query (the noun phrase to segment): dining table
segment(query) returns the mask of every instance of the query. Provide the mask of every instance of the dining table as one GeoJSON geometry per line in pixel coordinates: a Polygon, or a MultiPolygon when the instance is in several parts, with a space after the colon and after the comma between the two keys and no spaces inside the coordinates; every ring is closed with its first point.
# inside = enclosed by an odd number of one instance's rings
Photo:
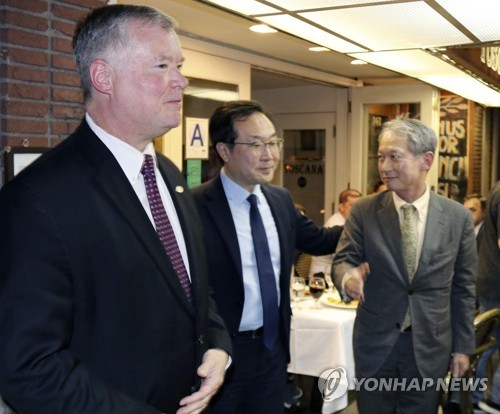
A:
{"type": "MultiPolygon", "coordinates": [[[[347,390],[355,389],[355,369],[352,344],[353,327],[356,314],[356,303],[344,304],[339,297],[336,290],[325,292],[316,306],[312,298],[307,295],[302,299],[292,302],[292,313],[290,343],[291,360],[288,367],[288,372],[300,375],[305,375],[319,378],[326,371],[330,372],[338,368],[337,372],[342,372],[344,382],[347,381],[347,390]]],[[[334,398],[323,398],[322,407],[322,414],[329,414],[337,412],[348,406],[348,395],[347,391],[341,395],[334,398]]]]}

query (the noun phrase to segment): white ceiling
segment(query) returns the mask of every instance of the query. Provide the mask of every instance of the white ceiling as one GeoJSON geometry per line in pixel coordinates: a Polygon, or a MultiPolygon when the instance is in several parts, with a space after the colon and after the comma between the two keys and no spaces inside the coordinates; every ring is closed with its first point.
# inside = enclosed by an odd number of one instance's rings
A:
{"type": "MultiPolygon", "coordinates": [[[[175,18],[180,26],[178,33],[183,36],[204,40],[242,51],[268,57],[330,74],[360,81],[367,85],[413,81],[417,78],[445,89],[449,87],[444,78],[451,77],[460,88],[454,91],[486,105],[500,106],[500,93],[469,77],[465,73],[431,53],[439,48],[472,46],[493,43],[500,47],[500,0],[140,0],[139,3],[158,7],[175,18]],[[473,82],[473,90],[486,89],[489,94],[487,102],[468,96],[464,87],[469,82],[473,82]],[[259,34],[248,30],[251,25],[260,21],[279,30],[276,34],[259,34]],[[325,46],[331,51],[318,53],[310,52],[307,48],[318,45],[325,46]],[[353,59],[361,59],[372,64],[356,66],[350,64],[353,59]]],[[[252,88],[256,89],[302,84],[310,80],[285,78],[281,75],[270,74],[257,70],[252,75],[252,88]]]]}

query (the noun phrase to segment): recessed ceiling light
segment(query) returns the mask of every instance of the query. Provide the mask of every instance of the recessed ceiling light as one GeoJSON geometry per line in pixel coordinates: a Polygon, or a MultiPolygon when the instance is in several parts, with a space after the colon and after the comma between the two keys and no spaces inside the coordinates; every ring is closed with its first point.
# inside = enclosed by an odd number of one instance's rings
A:
{"type": "Polygon", "coordinates": [[[315,47],[310,47],[309,50],[315,52],[321,52],[327,51],[331,50],[325,47],[317,46],[315,47]]]}
{"type": "Polygon", "coordinates": [[[259,33],[275,33],[278,31],[264,24],[258,24],[250,27],[250,30],[259,33]]]}
{"type": "Polygon", "coordinates": [[[351,64],[354,65],[365,65],[368,63],[362,60],[356,59],[352,61],[351,60],[351,64]]]}

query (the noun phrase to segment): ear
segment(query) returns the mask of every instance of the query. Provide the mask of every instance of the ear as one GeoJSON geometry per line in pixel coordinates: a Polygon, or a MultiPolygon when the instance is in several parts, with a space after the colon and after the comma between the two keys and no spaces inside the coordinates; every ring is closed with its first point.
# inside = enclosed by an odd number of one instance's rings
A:
{"type": "Polygon", "coordinates": [[[425,171],[429,171],[432,165],[434,158],[434,153],[430,151],[427,152],[423,154],[422,170],[425,171]]]}
{"type": "Polygon", "coordinates": [[[224,163],[227,163],[229,160],[229,149],[226,144],[222,142],[218,142],[215,147],[217,152],[219,156],[223,159],[224,163]]]}
{"type": "Polygon", "coordinates": [[[89,71],[90,75],[91,82],[94,88],[98,91],[104,94],[110,94],[112,90],[112,80],[113,68],[105,61],[101,59],[97,59],[91,63],[89,71]]]}

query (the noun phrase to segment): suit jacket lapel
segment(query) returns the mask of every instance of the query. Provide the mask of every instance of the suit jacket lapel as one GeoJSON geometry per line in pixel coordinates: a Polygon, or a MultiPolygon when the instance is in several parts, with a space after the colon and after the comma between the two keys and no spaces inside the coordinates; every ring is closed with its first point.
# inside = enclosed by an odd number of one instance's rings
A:
{"type": "MultiPolygon", "coordinates": [[[[177,292],[180,299],[192,313],[192,307],[187,299],[174,270],[156,233],[141,203],[120,166],[112,154],[84,121],[79,131],[81,137],[79,145],[82,152],[95,170],[94,182],[97,188],[102,192],[103,198],[108,200],[113,206],[115,212],[123,215],[125,220],[133,229],[137,237],[143,244],[145,249],[156,263],[168,284],[177,292]]],[[[163,175],[168,188],[169,184],[163,173],[163,175]]]]}
{"type": "Polygon", "coordinates": [[[212,180],[207,189],[207,205],[208,211],[214,221],[216,227],[225,244],[235,268],[241,281],[243,281],[241,257],[239,249],[239,245],[236,231],[233,220],[231,219],[232,215],[221,181],[220,176],[218,176],[212,180]]]}
{"type": "Polygon", "coordinates": [[[385,242],[388,247],[389,251],[393,252],[394,259],[399,269],[398,275],[403,283],[408,284],[409,280],[407,273],[402,244],[402,239],[398,213],[395,208],[393,198],[392,192],[387,192],[383,198],[379,207],[376,213],[385,242]]]}
{"type": "Polygon", "coordinates": [[[417,277],[425,268],[424,264],[432,261],[432,257],[436,252],[440,250],[440,245],[443,238],[442,236],[446,222],[446,215],[444,215],[444,210],[440,203],[438,198],[435,193],[431,191],[428,209],[423,245],[415,277],[417,277]]]}

